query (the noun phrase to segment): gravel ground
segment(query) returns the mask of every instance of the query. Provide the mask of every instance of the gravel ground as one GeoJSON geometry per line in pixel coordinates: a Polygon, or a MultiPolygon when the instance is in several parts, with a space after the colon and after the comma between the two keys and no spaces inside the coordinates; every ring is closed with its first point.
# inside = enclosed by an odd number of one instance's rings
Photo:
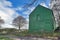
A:
{"type": "Polygon", "coordinates": [[[8,37],[14,40],[56,40],[54,39],[49,39],[45,38],[35,37],[20,37],[16,36],[6,35],[0,35],[2,37],[8,37]]]}

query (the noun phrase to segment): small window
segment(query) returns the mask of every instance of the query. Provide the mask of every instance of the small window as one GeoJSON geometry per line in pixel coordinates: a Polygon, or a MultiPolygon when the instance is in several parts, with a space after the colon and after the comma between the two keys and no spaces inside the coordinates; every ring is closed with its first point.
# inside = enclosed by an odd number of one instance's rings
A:
{"type": "Polygon", "coordinates": [[[41,16],[37,15],[37,19],[39,22],[40,18],[40,17],[41,16]]]}
{"type": "Polygon", "coordinates": [[[38,15],[38,20],[40,20],[40,17],[38,15]]]}

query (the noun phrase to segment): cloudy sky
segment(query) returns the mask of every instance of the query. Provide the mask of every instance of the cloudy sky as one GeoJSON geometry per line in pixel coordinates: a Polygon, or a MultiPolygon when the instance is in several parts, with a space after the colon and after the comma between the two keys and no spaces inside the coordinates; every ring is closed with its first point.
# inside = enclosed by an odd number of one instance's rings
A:
{"type": "MultiPolygon", "coordinates": [[[[49,5],[50,1],[48,0],[37,0],[33,5],[33,6],[27,8],[23,7],[23,6],[32,2],[32,0],[0,0],[0,15],[3,20],[4,18],[5,24],[1,26],[3,26],[3,28],[10,28],[8,27],[13,28],[13,26],[11,24],[13,19],[18,16],[20,15],[24,17],[24,19],[25,17],[28,22],[29,20],[29,15],[34,9],[37,5],[42,5],[48,8],[49,8],[49,5]]],[[[27,28],[25,27],[29,28],[26,26],[22,28],[27,28]]]]}

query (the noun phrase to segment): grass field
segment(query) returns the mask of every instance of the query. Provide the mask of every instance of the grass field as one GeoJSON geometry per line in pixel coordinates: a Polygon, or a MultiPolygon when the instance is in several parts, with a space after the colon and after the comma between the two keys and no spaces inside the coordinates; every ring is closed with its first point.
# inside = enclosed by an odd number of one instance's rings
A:
{"type": "MultiPolygon", "coordinates": [[[[54,37],[58,36],[56,37],[60,36],[60,32],[47,33],[36,33],[38,32],[34,33],[35,32],[31,33],[33,32],[29,33],[29,30],[27,30],[19,32],[19,30],[15,29],[11,28],[13,29],[9,29],[5,28],[7,29],[0,29],[0,35],[9,35],[18,36],[22,37],[20,36],[40,36],[38,37],[43,36],[44,38],[44,36],[46,37],[51,36],[49,37],[54,37]]],[[[0,37],[0,39],[1,39],[1,38],[0,37]]]]}
{"type": "Polygon", "coordinates": [[[0,40],[14,40],[7,37],[0,37],[0,40]]]}

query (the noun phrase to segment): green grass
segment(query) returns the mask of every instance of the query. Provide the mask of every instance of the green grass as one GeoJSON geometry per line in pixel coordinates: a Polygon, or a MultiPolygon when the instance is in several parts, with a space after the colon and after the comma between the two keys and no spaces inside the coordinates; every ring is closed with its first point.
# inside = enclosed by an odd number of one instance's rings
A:
{"type": "MultiPolygon", "coordinates": [[[[29,30],[24,30],[26,31],[19,32],[19,30],[15,29],[11,28],[13,29],[0,29],[0,35],[8,35],[19,36],[52,36],[50,37],[56,36],[60,36],[60,32],[48,33],[39,33],[35,32],[37,33],[33,32],[29,33],[29,30]],[[8,32],[6,33],[1,33],[4,31],[8,32]]],[[[8,38],[7,38],[5,39],[10,39],[8,38]]],[[[1,37],[0,39],[1,40],[1,37]]]]}
{"type": "Polygon", "coordinates": [[[7,37],[0,37],[0,40],[14,40],[7,37]]]}

